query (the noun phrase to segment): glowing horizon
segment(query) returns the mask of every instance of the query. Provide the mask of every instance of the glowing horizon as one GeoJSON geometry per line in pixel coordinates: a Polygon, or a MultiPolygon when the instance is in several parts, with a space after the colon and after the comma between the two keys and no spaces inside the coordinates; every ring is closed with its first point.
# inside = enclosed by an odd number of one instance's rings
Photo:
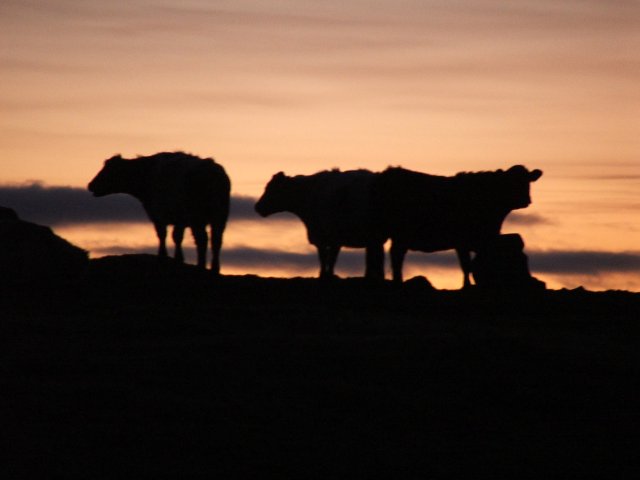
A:
{"type": "MultiPolygon", "coordinates": [[[[50,226],[62,237],[87,250],[92,258],[130,253],[157,253],[157,241],[154,231],[138,201],[127,195],[114,195],[95,199],[86,189],[32,184],[26,185],[0,186],[0,204],[14,207],[23,219],[50,226]]],[[[548,288],[575,288],[581,286],[593,290],[621,289],[640,291],[640,251],[632,249],[613,251],[599,249],[597,243],[561,242],[560,234],[567,231],[559,222],[530,208],[511,212],[503,228],[503,233],[519,233],[524,240],[532,274],[547,283],[548,288]]],[[[284,213],[263,219],[252,210],[256,198],[245,196],[233,196],[222,256],[222,274],[251,274],[282,277],[299,276],[315,277],[319,271],[315,248],[307,243],[305,228],[296,216],[284,213]]],[[[458,289],[461,285],[461,273],[454,251],[433,253],[409,252],[405,268],[406,279],[416,275],[426,276],[437,289],[458,289]]],[[[340,255],[336,271],[339,276],[362,276],[364,271],[364,251],[345,248],[340,255]]],[[[185,241],[187,263],[195,263],[193,239],[187,234],[185,241]]],[[[388,257],[386,263],[387,278],[391,277],[388,257]]]]}

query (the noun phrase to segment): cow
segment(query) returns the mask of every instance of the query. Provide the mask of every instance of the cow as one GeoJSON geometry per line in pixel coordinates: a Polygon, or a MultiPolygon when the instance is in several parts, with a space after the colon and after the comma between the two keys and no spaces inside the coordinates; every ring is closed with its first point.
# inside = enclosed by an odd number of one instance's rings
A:
{"type": "Polygon", "coordinates": [[[334,267],[341,247],[366,248],[366,266],[365,277],[369,279],[384,279],[384,238],[376,237],[372,228],[369,197],[370,187],[376,174],[370,171],[361,169],[348,171],[330,170],[308,175],[286,176],[283,171],[275,174],[268,183],[263,194],[255,205],[256,212],[264,217],[280,212],[290,212],[298,216],[305,226],[309,243],[316,246],[320,263],[320,279],[329,279],[334,277],[334,267]]]}
{"type": "Polygon", "coordinates": [[[455,249],[464,275],[463,287],[470,287],[471,252],[477,252],[485,244],[500,234],[502,223],[511,210],[527,207],[531,203],[530,184],[541,178],[542,170],[529,171],[525,166],[517,165],[505,171],[501,170],[489,172],[461,173],[454,176],[442,176],[430,175],[397,167],[390,167],[377,176],[372,187],[372,207],[377,216],[377,224],[383,236],[391,239],[390,255],[394,282],[402,283],[402,267],[407,250],[428,252],[455,249]]]}
{"type": "Polygon", "coordinates": [[[210,225],[212,255],[211,270],[216,276],[220,270],[220,254],[225,226],[228,218],[230,199],[230,181],[223,167],[210,158],[202,158],[182,152],[163,152],[148,156],[141,156],[134,159],[124,159],[118,154],[105,161],[102,169],[88,185],[88,190],[98,197],[116,193],[127,193],[139,200],[155,228],[159,242],[158,256],[167,258],[166,238],[168,225],[174,225],[172,236],[175,246],[175,260],[180,263],[184,262],[182,243],[185,227],[191,228],[197,250],[197,266],[206,269],[207,244],[208,240],[206,226],[210,225]]]}

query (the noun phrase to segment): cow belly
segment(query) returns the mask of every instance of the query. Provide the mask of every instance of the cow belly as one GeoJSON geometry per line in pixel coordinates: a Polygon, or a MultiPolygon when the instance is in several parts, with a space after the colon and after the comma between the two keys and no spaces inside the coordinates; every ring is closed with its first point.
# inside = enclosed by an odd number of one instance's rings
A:
{"type": "Polygon", "coordinates": [[[476,251],[479,246],[483,244],[487,237],[483,237],[477,236],[473,237],[465,236],[447,237],[440,237],[436,238],[422,237],[400,237],[392,238],[392,241],[398,245],[411,250],[427,252],[433,252],[454,249],[460,249],[476,251]]]}
{"type": "Polygon", "coordinates": [[[306,221],[309,242],[315,245],[333,245],[357,248],[362,248],[371,243],[374,238],[370,230],[362,219],[355,216],[348,217],[329,217],[330,221],[311,222],[306,221]]]}
{"type": "Polygon", "coordinates": [[[397,244],[413,250],[432,252],[460,248],[474,251],[478,245],[483,243],[486,239],[498,234],[500,232],[480,224],[467,224],[451,219],[438,220],[409,228],[399,228],[391,235],[391,239],[397,244]]]}
{"type": "Polygon", "coordinates": [[[314,232],[308,232],[308,239],[311,244],[318,246],[322,246],[331,245],[348,247],[353,248],[362,248],[368,245],[371,240],[369,237],[357,236],[344,236],[330,235],[314,234],[314,232]]]}
{"type": "Polygon", "coordinates": [[[410,250],[413,250],[427,252],[433,252],[453,249],[458,247],[452,242],[426,241],[413,241],[409,242],[397,241],[396,243],[404,246],[410,250]]]}
{"type": "MultiPolygon", "coordinates": [[[[349,232],[350,233],[340,232],[331,232],[329,233],[325,231],[321,232],[308,230],[308,238],[310,243],[317,246],[324,245],[332,245],[353,248],[363,248],[372,243],[376,243],[377,238],[370,234],[349,232]]],[[[379,243],[384,243],[381,239],[379,243]]]]}
{"type": "Polygon", "coordinates": [[[412,250],[427,252],[432,252],[453,249],[469,243],[462,235],[446,231],[436,231],[429,230],[418,232],[406,232],[400,233],[391,237],[392,241],[397,245],[412,250]]]}
{"type": "Polygon", "coordinates": [[[353,240],[355,239],[346,239],[339,243],[343,246],[351,248],[363,248],[367,246],[367,242],[363,239],[353,240]]]}
{"type": "Polygon", "coordinates": [[[204,224],[208,223],[209,218],[205,211],[186,208],[181,204],[163,202],[151,209],[147,208],[146,209],[151,219],[167,225],[177,225],[190,226],[204,224]]]}
{"type": "Polygon", "coordinates": [[[346,229],[338,232],[337,233],[335,240],[339,244],[344,246],[357,248],[364,247],[371,240],[371,236],[364,231],[359,229],[353,229],[350,231],[346,229]]]}

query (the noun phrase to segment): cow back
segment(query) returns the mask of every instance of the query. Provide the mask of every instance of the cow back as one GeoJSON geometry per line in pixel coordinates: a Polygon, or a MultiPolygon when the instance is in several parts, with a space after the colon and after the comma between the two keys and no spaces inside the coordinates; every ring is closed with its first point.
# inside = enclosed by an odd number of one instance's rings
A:
{"type": "Polygon", "coordinates": [[[370,192],[373,179],[376,175],[367,170],[332,171],[320,177],[316,185],[316,191],[314,197],[314,213],[317,231],[330,243],[354,247],[364,247],[371,236],[370,225],[370,192]]]}
{"type": "Polygon", "coordinates": [[[141,175],[140,182],[146,184],[140,199],[152,220],[168,224],[190,225],[211,223],[212,219],[227,218],[229,207],[230,182],[223,168],[211,159],[204,159],[179,152],[177,153],[164,153],[137,159],[144,167],[140,169],[141,175]]]}
{"type": "Polygon", "coordinates": [[[266,212],[268,202],[273,205],[273,199],[277,198],[277,209],[272,207],[271,211],[290,211],[300,217],[306,227],[309,241],[315,245],[336,245],[358,247],[365,246],[371,237],[370,206],[369,198],[371,183],[375,175],[367,170],[358,170],[346,171],[333,170],[319,172],[313,175],[301,175],[290,177],[279,174],[275,176],[257,205],[259,211],[266,212]]]}

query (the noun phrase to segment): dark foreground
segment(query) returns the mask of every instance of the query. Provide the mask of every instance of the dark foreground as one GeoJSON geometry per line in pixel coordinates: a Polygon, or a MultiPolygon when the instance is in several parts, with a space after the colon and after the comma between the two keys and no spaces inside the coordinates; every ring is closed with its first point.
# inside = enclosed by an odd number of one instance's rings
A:
{"type": "Polygon", "coordinates": [[[640,295],[625,292],[547,291],[527,295],[432,291],[426,282],[411,282],[398,289],[391,284],[367,285],[361,278],[322,284],[312,279],[267,279],[255,277],[224,277],[215,281],[189,267],[179,268],[144,255],[93,260],[88,277],[79,283],[49,283],[38,286],[5,286],[0,296],[2,348],[1,352],[2,478],[395,478],[638,478],[640,445],[640,357],[639,344],[640,295]]]}

